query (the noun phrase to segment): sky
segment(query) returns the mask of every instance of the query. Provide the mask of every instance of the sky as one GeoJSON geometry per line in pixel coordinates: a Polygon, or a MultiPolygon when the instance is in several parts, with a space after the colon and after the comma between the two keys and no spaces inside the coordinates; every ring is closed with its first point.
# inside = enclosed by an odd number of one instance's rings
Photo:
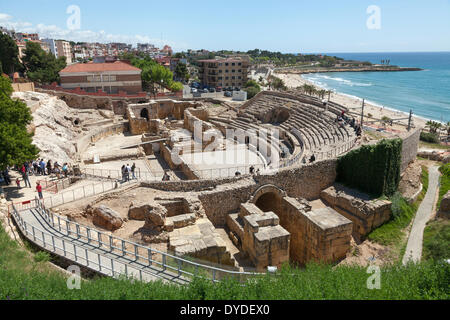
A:
{"type": "Polygon", "coordinates": [[[450,0],[323,0],[319,1],[307,0],[243,0],[211,1],[148,0],[144,1],[64,0],[24,0],[20,1],[0,0],[0,26],[14,29],[18,32],[37,32],[43,37],[76,41],[143,43],[149,42],[159,46],[169,43],[175,51],[194,49],[247,51],[256,48],[287,53],[366,52],[450,51],[450,0]]]}

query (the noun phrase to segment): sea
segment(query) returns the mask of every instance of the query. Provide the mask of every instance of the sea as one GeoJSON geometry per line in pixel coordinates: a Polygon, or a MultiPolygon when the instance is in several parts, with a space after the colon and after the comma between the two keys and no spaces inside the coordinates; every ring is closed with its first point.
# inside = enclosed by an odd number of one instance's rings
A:
{"type": "Polygon", "coordinates": [[[380,64],[382,60],[390,60],[390,64],[402,67],[418,67],[424,71],[384,72],[343,72],[308,74],[301,76],[317,85],[317,86],[353,97],[363,99],[372,104],[408,113],[412,110],[413,114],[422,118],[435,120],[447,123],[450,119],[450,52],[426,52],[394,53],[326,53],[327,55],[340,57],[349,60],[368,61],[372,63],[380,64]]]}

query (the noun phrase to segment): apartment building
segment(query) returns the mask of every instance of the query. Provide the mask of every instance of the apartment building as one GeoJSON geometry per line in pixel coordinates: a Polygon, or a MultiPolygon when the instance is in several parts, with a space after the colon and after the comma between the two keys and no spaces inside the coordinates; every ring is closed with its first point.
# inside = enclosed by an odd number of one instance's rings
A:
{"type": "Polygon", "coordinates": [[[236,87],[241,88],[247,81],[249,62],[245,60],[236,58],[229,58],[225,59],[219,59],[199,60],[199,80],[205,85],[209,87],[236,87]]]}
{"type": "MultiPolygon", "coordinates": [[[[73,64],[60,71],[61,87],[65,89],[73,89],[80,88],[88,92],[98,92],[99,89],[107,93],[116,94],[122,91],[129,93],[137,93],[142,91],[141,70],[123,61],[117,61],[113,62],[99,62],[79,63],[73,64]]],[[[98,61],[106,61],[103,59],[95,60],[98,61]]]]}
{"type": "Polygon", "coordinates": [[[60,40],[56,40],[55,43],[57,50],[57,56],[58,58],[62,56],[66,57],[66,62],[67,64],[71,64],[73,63],[72,54],[72,49],[70,44],[68,41],[60,40]]]}

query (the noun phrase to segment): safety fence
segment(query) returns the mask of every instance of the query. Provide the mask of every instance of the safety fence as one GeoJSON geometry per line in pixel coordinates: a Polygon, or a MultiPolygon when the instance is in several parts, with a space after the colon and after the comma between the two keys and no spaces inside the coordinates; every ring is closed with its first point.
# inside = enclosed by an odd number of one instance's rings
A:
{"type": "Polygon", "coordinates": [[[115,277],[122,275],[128,278],[135,278],[143,281],[147,279],[152,280],[156,277],[185,284],[195,277],[199,277],[216,282],[226,278],[233,278],[244,283],[248,278],[262,274],[254,272],[244,272],[229,270],[195,262],[184,258],[154,249],[129,241],[68,220],[49,211],[41,201],[37,199],[24,203],[12,205],[12,215],[22,233],[31,241],[51,252],[104,274],[115,277]],[[38,227],[26,222],[21,215],[22,210],[37,212],[40,217],[50,228],[46,229],[43,223],[38,227]]]}

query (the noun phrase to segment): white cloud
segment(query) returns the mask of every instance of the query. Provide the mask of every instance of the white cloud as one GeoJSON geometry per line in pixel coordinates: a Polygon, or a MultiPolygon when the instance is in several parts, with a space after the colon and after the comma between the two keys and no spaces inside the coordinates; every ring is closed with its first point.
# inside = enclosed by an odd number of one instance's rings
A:
{"type": "Polygon", "coordinates": [[[102,43],[113,42],[123,42],[135,45],[138,43],[151,43],[159,47],[161,47],[167,44],[171,46],[176,51],[189,49],[187,43],[181,43],[152,38],[146,35],[132,35],[112,34],[108,33],[103,30],[99,31],[85,30],[82,29],[76,30],[63,29],[55,25],[48,25],[41,23],[34,25],[28,22],[15,21],[12,16],[0,12],[0,26],[20,32],[31,33],[38,33],[41,38],[63,39],[65,40],[79,42],[98,42],[102,43]]]}

